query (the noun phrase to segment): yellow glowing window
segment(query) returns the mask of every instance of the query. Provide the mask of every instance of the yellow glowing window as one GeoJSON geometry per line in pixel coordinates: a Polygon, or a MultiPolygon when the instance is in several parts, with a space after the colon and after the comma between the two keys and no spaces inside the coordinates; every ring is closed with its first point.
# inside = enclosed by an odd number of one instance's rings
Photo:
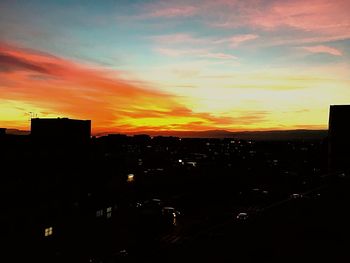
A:
{"type": "Polygon", "coordinates": [[[134,174],[128,174],[127,178],[127,182],[130,183],[134,181],[134,174]]]}
{"type": "Polygon", "coordinates": [[[53,233],[53,227],[48,227],[50,228],[45,228],[45,237],[51,236],[53,233]]]}

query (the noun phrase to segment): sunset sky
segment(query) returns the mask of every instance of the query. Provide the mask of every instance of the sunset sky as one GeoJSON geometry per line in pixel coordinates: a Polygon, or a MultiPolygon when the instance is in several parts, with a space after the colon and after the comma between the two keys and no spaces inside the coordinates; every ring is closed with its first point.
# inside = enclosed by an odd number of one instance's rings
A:
{"type": "Polygon", "coordinates": [[[350,0],[287,0],[283,1],[251,0],[205,0],[147,1],[143,0],[87,1],[23,1],[1,0],[0,5],[0,127],[29,130],[30,111],[38,117],[65,117],[92,120],[93,132],[120,132],[172,130],[199,130],[222,129],[233,131],[287,129],[327,129],[329,104],[350,104],[350,0]]]}

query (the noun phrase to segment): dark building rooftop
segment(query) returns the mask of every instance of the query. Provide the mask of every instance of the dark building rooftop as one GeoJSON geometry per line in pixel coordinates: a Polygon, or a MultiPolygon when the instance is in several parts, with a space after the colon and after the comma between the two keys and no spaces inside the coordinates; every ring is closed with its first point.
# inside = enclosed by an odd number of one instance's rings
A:
{"type": "Polygon", "coordinates": [[[329,129],[330,135],[334,135],[339,136],[340,133],[343,137],[344,136],[350,131],[350,123],[349,119],[350,113],[350,105],[332,105],[330,106],[329,125],[329,129]]]}
{"type": "Polygon", "coordinates": [[[0,128],[0,136],[1,136],[6,134],[6,128],[0,128]]]}
{"type": "Polygon", "coordinates": [[[350,149],[350,105],[330,105],[329,122],[329,167],[331,171],[349,169],[350,167],[350,159],[348,153],[350,149]]]}
{"type": "Polygon", "coordinates": [[[67,139],[72,138],[89,139],[91,135],[91,120],[78,120],[66,118],[32,118],[31,121],[31,135],[34,137],[46,137],[63,138],[67,139]]]}

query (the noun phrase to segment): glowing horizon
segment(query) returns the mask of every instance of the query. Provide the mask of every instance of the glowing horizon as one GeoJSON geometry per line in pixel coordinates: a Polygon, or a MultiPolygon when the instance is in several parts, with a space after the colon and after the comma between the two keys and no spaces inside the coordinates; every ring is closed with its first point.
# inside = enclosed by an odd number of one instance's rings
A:
{"type": "Polygon", "coordinates": [[[350,104],[350,29],[350,0],[329,1],[321,0],[304,1],[300,0],[278,1],[198,0],[182,1],[128,1],[120,0],[96,4],[80,1],[68,4],[61,1],[27,1],[23,3],[4,1],[0,3],[0,127],[29,130],[29,113],[33,112],[39,117],[63,117],[92,120],[93,133],[108,132],[167,131],[197,131],[223,129],[228,131],[302,129],[326,129],[328,125],[328,112],[330,104],[350,104]]]}

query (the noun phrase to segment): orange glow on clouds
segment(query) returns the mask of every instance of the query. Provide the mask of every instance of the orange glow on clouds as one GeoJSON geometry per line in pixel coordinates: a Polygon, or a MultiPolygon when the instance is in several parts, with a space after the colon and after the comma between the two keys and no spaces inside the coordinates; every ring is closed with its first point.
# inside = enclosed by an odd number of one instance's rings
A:
{"type": "Polygon", "coordinates": [[[232,123],[232,119],[228,117],[217,117],[207,113],[195,113],[190,109],[176,101],[176,97],[156,90],[152,90],[131,84],[119,76],[118,72],[113,72],[115,77],[108,77],[111,72],[98,68],[85,66],[41,52],[20,48],[6,44],[0,44],[0,50],[1,62],[0,66],[1,88],[1,96],[0,103],[2,110],[0,121],[2,126],[27,129],[28,125],[29,112],[34,112],[40,117],[48,117],[65,116],[73,118],[92,119],[94,132],[111,131],[164,130],[208,129],[214,127],[226,127],[232,123]]]}
{"type": "Polygon", "coordinates": [[[0,2],[0,33],[0,127],[29,129],[29,118],[33,113],[40,117],[66,117],[92,120],[94,132],[126,132],[172,130],[208,130],[212,129],[241,130],[256,130],[309,128],[314,129],[327,128],[329,104],[348,104],[350,97],[349,61],[350,21],[348,0],[331,1],[325,0],[285,0],[244,1],[226,0],[176,0],[133,3],[133,1],[107,2],[88,5],[82,3],[72,4],[60,1],[47,1],[40,3],[10,1],[0,2]]]}

